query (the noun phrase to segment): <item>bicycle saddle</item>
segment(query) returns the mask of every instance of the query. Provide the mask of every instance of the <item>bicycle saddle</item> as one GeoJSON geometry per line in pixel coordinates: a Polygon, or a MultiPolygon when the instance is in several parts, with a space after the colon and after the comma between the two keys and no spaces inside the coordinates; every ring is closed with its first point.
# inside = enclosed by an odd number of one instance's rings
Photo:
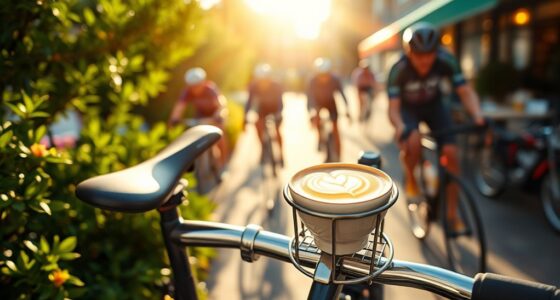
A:
{"type": "Polygon", "coordinates": [[[143,212],[158,208],[168,200],[182,175],[194,162],[195,158],[208,149],[219,140],[222,134],[221,130],[213,126],[207,125],[200,125],[187,130],[177,139],[152,158],[137,165],[120,171],[94,177],[81,182],[77,187],[76,192],[77,197],[93,206],[114,211],[133,212],[143,212]]]}

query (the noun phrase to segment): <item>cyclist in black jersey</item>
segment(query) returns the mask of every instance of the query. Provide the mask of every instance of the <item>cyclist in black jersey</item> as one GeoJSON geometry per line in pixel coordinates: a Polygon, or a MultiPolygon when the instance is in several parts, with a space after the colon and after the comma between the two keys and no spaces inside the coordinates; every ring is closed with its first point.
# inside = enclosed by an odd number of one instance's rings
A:
{"type": "MultiPolygon", "coordinates": [[[[440,84],[444,78],[448,78],[451,82],[455,91],[476,124],[483,125],[484,120],[481,114],[478,95],[466,81],[454,56],[440,48],[440,38],[438,30],[430,24],[425,22],[420,22],[406,29],[403,34],[403,42],[404,54],[400,59],[391,69],[387,83],[389,102],[389,118],[396,131],[396,140],[401,150],[401,158],[405,171],[405,192],[408,197],[416,197],[420,194],[418,186],[413,173],[420,157],[421,146],[418,128],[419,122],[424,122],[433,130],[444,129],[452,126],[452,121],[449,109],[443,104],[440,84]],[[411,133],[403,136],[406,131],[411,133]]],[[[457,153],[458,149],[452,136],[441,137],[437,142],[443,145],[443,154],[447,161],[447,169],[456,175],[459,171],[457,153]]],[[[458,217],[456,212],[458,188],[452,185],[448,190],[448,204],[447,217],[456,230],[460,231],[464,226],[458,217]]]]}

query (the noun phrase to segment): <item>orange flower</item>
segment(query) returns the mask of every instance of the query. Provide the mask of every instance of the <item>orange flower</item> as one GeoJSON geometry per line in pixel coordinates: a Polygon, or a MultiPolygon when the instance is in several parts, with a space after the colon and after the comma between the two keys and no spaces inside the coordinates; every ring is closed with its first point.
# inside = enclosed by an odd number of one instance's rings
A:
{"type": "Polygon", "coordinates": [[[49,280],[52,281],[55,286],[55,287],[59,287],[63,285],[69,278],[70,276],[67,270],[56,270],[49,274],[49,280]]]}
{"type": "Polygon", "coordinates": [[[34,156],[39,157],[43,157],[49,154],[48,153],[48,152],[45,145],[34,143],[30,148],[31,151],[34,156]]]}

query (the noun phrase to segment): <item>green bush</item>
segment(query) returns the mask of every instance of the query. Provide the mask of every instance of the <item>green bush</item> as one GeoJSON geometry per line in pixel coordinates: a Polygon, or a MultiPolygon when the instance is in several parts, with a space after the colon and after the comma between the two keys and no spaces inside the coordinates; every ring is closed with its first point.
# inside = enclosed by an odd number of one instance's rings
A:
{"type": "MultiPolygon", "coordinates": [[[[165,90],[169,69],[194,53],[204,31],[199,22],[204,13],[198,7],[196,1],[170,0],[144,0],[140,1],[106,0],[95,1],[69,0],[63,1],[24,0],[4,2],[0,10],[2,25],[0,32],[0,85],[2,96],[0,114],[0,299],[160,299],[170,276],[161,238],[157,213],[133,214],[113,213],[94,208],[77,200],[74,194],[76,183],[92,176],[121,169],[150,157],[180,134],[184,128],[169,129],[162,123],[155,124],[148,130],[144,130],[145,119],[136,113],[137,109],[165,90]],[[75,146],[68,149],[48,149],[40,143],[56,116],[71,108],[78,110],[82,117],[83,129],[75,146]]],[[[183,208],[186,218],[207,219],[214,206],[205,198],[190,191],[189,205],[183,208]]],[[[195,251],[197,271],[205,271],[211,253],[204,249],[195,251]]]]}

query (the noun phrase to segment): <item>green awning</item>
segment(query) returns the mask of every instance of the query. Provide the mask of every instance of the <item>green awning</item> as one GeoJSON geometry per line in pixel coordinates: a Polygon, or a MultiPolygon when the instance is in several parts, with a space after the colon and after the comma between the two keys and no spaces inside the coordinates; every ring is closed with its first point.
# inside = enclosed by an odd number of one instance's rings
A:
{"type": "Polygon", "coordinates": [[[398,20],[376,32],[362,41],[357,48],[361,57],[365,57],[379,51],[386,49],[395,48],[399,46],[398,40],[402,31],[409,26],[420,21],[426,21],[440,27],[457,22],[492,8],[498,3],[498,0],[433,0],[416,9],[412,12],[398,20]]]}

